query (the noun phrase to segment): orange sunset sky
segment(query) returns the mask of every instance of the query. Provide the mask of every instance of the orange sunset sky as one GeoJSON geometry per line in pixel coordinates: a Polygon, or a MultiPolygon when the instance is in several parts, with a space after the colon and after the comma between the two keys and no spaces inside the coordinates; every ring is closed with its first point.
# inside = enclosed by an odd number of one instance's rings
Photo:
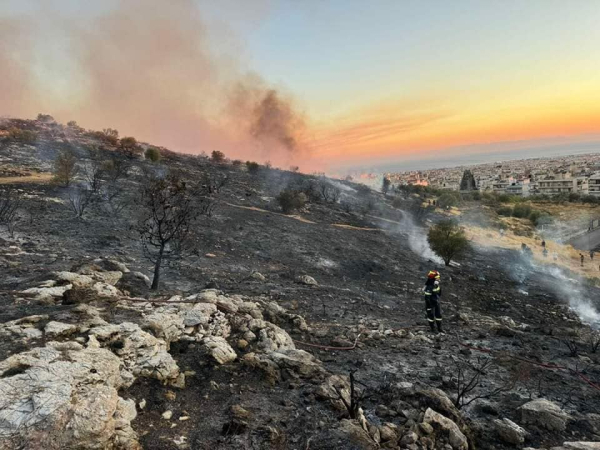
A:
{"type": "Polygon", "coordinates": [[[406,161],[502,150],[538,149],[541,157],[548,146],[563,145],[565,155],[578,142],[600,141],[600,2],[539,0],[519,1],[325,1],[319,2],[261,1],[146,0],[83,2],[72,0],[6,0],[0,4],[0,116],[34,117],[38,112],[50,113],[61,121],[75,120],[85,128],[116,128],[122,133],[175,150],[196,153],[220,149],[230,157],[272,162],[278,166],[299,165],[305,171],[319,170],[335,173],[390,163],[397,167],[406,161]]]}

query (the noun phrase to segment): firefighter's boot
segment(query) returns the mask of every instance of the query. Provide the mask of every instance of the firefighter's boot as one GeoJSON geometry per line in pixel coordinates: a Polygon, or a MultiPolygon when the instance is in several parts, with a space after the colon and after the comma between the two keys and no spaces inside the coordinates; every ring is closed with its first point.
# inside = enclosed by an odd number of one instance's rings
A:
{"type": "Polygon", "coordinates": [[[437,331],[440,333],[444,332],[443,331],[442,326],[442,321],[440,320],[436,320],[437,327],[437,331]]]}
{"type": "Polygon", "coordinates": [[[429,322],[431,332],[435,332],[435,326],[434,322],[429,322]]]}

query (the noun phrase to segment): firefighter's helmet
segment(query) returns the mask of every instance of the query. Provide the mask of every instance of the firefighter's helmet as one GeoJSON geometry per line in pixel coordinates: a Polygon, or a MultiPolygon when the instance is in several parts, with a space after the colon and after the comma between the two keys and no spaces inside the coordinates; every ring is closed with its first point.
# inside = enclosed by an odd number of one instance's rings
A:
{"type": "Polygon", "coordinates": [[[432,270],[433,271],[429,271],[428,276],[429,280],[430,279],[440,280],[440,275],[438,271],[432,270]]]}

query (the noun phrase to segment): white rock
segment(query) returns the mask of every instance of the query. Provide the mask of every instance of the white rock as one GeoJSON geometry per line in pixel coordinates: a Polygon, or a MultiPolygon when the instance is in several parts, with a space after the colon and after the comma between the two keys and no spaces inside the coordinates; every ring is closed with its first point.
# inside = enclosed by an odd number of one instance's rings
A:
{"type": "Polygon", "coordinates": [[[450,445],[456,450],[468,450],[468,443],[467,439],[456,424],[450,419],[436,412],[429,407],[424,414],[423,422],[428,423],[434,427],[442,430],[447,433],[450,445]]]}
{"type": "Polygon", "coordinates": [[[216,336],[210,336],[203,339],[203,344],[208,353],[220,364],[225,364],[233,361],[237,358],[237,354],[235,352],[227,342],[224,338],[216,336]]]}
{"type": "Polygon", "coordinates": [[[126,370],[136,375],[157,379],[161,381],[175,381],[179,375],[179,369],[176,363],[167,350],[167,345],[165,341],[157,338],[141,329],[139,325],[127,322],[116,325],[109,325],[92,328],[90,332],[90,340],[93,335],[101,346],[111,348],[122,360],[126,370]]]}
{"type": "Polygon", "coordinates": [[[516,445],[523,443],[527,434],[526,430],[524,429],[507,418],[503,418],[502,420],[498,419],[493,421],[495,428],[498,434],[505,442],[516,445]]]}
{"type": "Polygon", "coordinates": [[[63,296],[64,292],[72,288],[72,284],[66,284],[68,285],[43,288],[30,288],[21,292],[24,294],[35,295],[35,300],[52,300],[63,296]]]}
{"type": "Polygon", "coordinates": [[[173,412],[170,410],[166,410],[168,411],[163,412],[161,416],[162,416],[162,418],[166,420],[170,420],[172,418],[173,412]]]}
{"type": "Polygon", "coordinates": [[[559,406],[552,402],[545,399],[537,399],[524,404],[519,408],[521,415],[521,420],[523,424],[531,424],[552,431],[564,431],[566,428],[566,424],[569,417],[559,406]]]}
{"type": "Polygon", "coordinates": [[[135,448],[137,437],[130,424],[132,418],[128,402],[119,397],[118,390],[124,385],[120,372],[120,360],[114,355],[105,349],[84,349],[76,343],[52,343],[11,357],[0,363],[0,437],[15,445],[1,448],[24,448],[45,448],[49,442],[60,443],[61,448],[135,448]]]}
{"type": "Polygon", "coordinates": [[[148,287],[149,285],[150,287],[151,283],[149,277],[144,274],[140,272],[133,272],[133,276],[144,281],[148,287]]]}
{"type": "Polygon", "coordinates": [[[108,298],[113,298],[118,297],[122,295],[120,291],[115,287],[113,285],[102,282],[96,282],[91,288],[96,292],[99,297],[108,298]]]}
{"type": "Polygon", "coordinates": [[[264,351],[275,351],[292,349],[296,348],[292,339],[286,331],[275,325],[267,322],[265,328],[261,329],[258,334],[258,348],[264,351]]]}
{"type": "Polygon", "coordinates": [[[562,446],[566,449],[571,450],[600,450],[600,442],[592,442],[581,441],[577,442],[564,442],[562,446]]]}
{"type": "Polygon", "coordinates": [[[73,324],[69,324],[56,321],[51,321],[46,324],[44,330],[46,337],[51,338],[59,336],[66,336],[74,333],[77,331],[77,327],[73,324]]]}
{"type": "Polygon", "coordinates": [[[297,282],[302,284],[309,285],[317,286],[318,282],[312,277],[308,275],[301,275],[296,278],[297,282]]]}
{"type": "Polygon", "coordinates": [[[144,318],[144,326],[150,329],[156,337],[163,339],[169,344],[178,340],[184,332],[184,321],[180,315],[171,313],[157,311],[150,315],[144,318]]]}
{"type": "Polygon", "coordinates": [[[94,280],[89,276],[75,273],[66,271],[62,271],[55,274],[56,279],[60,281],[65,281],[70,283],[77,287],[84,287],[89,286],[94,283],[94,280]]]}
{"type": "Polygon", "coordinates": [[[94,272],[91,277],[96,281],[105,283],[113,286],[118,283],[118,281],[123,277],[123,272],[119,271],[105,271],[101,272],[94,272]]]}

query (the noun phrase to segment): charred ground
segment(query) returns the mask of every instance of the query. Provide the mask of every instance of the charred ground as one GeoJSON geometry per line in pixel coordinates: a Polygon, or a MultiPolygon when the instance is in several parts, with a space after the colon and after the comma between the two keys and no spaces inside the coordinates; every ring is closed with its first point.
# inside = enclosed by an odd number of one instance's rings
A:
{"type": "MultiPolygon", "coordinates": [[[[4,122],[4,130],[18,127],[36,132],[35,140],[24,142],[6,137],[0,145],[0,177],[22,196],[21,216],[13,235],[1,234],[0,321],[5,322],[36,314],[49,316],[42,320],[67,320],[75,305],[36,301],[19,293],[47,279],[50,272],[64,271],[98,258],[112,258],[150,277],[152,269],[133,230],[135,205],[145,169],[175,172],[190,180],[225,179],[213,217],[201,219],[194,231],[194,245],[182,259],[170,261],[163,269],[163,285],[158,293],[150,293],[145,286],[129,287],[131,296],[153,298],[185,297],[211,287],[231,296],[238,295],[273,302],[307,320],[308,330],[284,323],[280,324],[297,342],[296,347],[316,355],[328,373],[346,376],[353,371],[364,395],[360,405],[371,426],[396,425],[397,439],[391,442],[372,432],[366,442],[340,431],[340,420],[345,414],[317,394],[323,379],[289,374],[272,384],[262,372],[237,362],[221,365],[203,356],[195,342],[172,342],[170,352],[182,371],[189,371],[185,389],[179,389],[142,377],[119,395],[147,403],[131,423],[145,449],[288,448],[300,449],[333,448],[444,448],[442,441],[400,441],[417,424],[431,399],[415,392],[439,387],[454,401],[457,391],[458,366],[470,363],[476,367],[483,359],[494,359],[468,397],[498,392],[462,408],[455,419],[469,440],[470,448],[515,448],[499,437],[494,420],[506,418],[521,424],[520,406],[537,397],[555,402],[571,415],[565,430],[546,430],[536,424],[524,425],[528,433],[524,445],[551,447],[570,441],[600,440],[600,391],[600,358],[585,341],[589,330],[567,306],[569,300],[550,287],[553,277],[513,251],[474,247],[459,261],[461,266],[439,267],[410,249],[404,213],[397,208],[399,203],[349,182],[339,182],[263,167],[251,174],[243,164],[213,163],[209,158],[181,155],[161,149],[162,160],[156,164],[118,154],[120,149],[81,129],[34,121],[4,122]],[[91,145],[108,158],[126,158],[130,174],[118,182],[127,205],[119,215],[110,215],[97,204],[80,220],[69,207],[70,188],[59,187],[46,179],[30,180],[29,176],[49,173],[58,151],[72,149],[84,165],[91,145]],[[340,189],[338,202],[310,202],[294,215],[283,215],[274,199],[283,188],[312,180],[340,189]],[[442,272],[445,336],[427,334],[421,292],[425,273],[435,267],[442,272]],[[231,418],[233,405],[242,405],[248,414],[240,425],[231,418]],[[353,350],[319,349],[301,343],[348,348],[356,342],[353,350]],[[317,280],[316,286],[298,281],[305,274],[317,280]],[[174,412],[172,421],[161,417],[166,410],[174,412]],[[577,355],[568,345],[577,345],[577,355]],[[409,393],[405,383],[414,384],[409,393]]],[[[109,323],[122,323],[136,317],[127,303],[96,301],[109,323]]],[[[24,343],[4,339],[0,347],[1,359],[47,342],[45,337],[24,343]]],[[[579,287],[591,298],[600,298],[597,287],[579,287]]],[[[436,220],[435,210],[422,221],[436,220]]],[[[408,209],[415,199],[402,200],[408,209]]],[[[235,348],[240,357],[248,350],[235,348]]]]}

